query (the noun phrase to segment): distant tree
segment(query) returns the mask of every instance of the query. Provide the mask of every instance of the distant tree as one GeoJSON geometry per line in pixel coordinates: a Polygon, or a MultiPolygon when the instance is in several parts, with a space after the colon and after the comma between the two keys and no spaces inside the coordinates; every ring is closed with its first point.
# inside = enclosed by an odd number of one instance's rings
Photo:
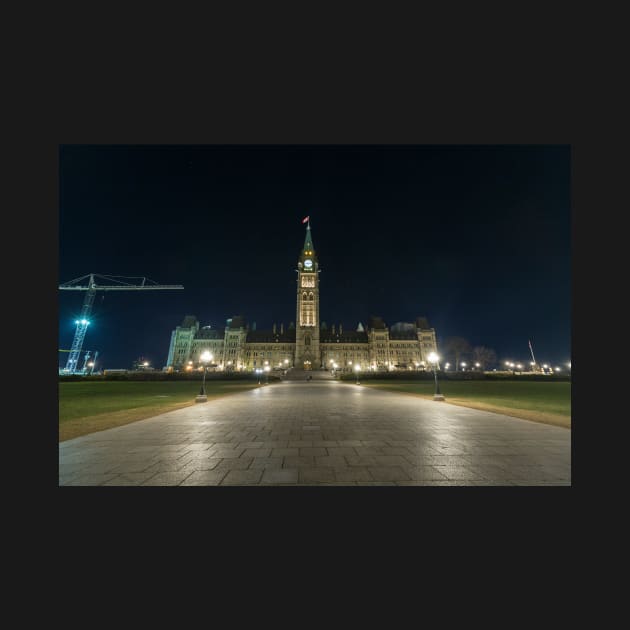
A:
{"type": "Polygon", "coordinates": [[[447,337],[444,344],[446,352],[454,358],[456,366],[456,371],[459,371],[459,366],[461,358],[471,352],[471,345],[467,340],[461,337],[447,337]]]}
{"type": "Polygon", "coordinates": [[[497,355],[493,349],[482,346],[475,346],[472,351],[474,361],[480,363],[481,369],[484,370],[497,363],[497,355]]]}

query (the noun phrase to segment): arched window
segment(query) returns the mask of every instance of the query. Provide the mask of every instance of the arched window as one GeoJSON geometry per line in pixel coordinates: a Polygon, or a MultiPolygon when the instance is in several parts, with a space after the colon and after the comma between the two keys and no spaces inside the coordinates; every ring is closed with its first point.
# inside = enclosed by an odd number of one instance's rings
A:
{"type": "Polygon", "coordinates": [[[305,336],[305,342],[304,340],[305,346],[310,346],[311,342],[310,334],[305,336]]]}

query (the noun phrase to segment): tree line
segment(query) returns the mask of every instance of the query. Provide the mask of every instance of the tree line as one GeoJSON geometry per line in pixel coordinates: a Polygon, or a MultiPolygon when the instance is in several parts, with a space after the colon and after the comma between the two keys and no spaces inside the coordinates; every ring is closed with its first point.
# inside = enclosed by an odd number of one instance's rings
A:
{"type": "Polygon", "coordinates": [[[445,338],[443,346],[446,359],[451,359],[455,366],[456,371],[460,370],[461,363],[469,361],[473,364],[480,363],[479,369],[484,370],[489,369],[497,363],[497,356],[495,351],[491,348],[483,346],[477,346],[473,347],[465,338],[454,336],[445,338]]]}

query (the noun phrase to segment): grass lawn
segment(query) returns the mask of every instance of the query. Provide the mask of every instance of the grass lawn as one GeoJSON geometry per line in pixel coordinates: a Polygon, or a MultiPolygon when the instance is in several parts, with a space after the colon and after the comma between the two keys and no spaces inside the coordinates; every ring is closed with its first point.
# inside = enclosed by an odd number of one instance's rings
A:
{"type": "MultiPolygon", "coordinates": [[[[571,428],[571,382],[461,381],[440,381],[440,388],[448,403],[495,412],[535,421],[571,428]]],[[[432,399],[434,391],[434,382],[369,380],[362,381],[362,385],[411,394],[432,399]]]]}
{"type": "MultiPolygon", "coordinates": [[[[136,382],[101,381],[97,382],[75,382],[59,384],[59,442],[93,432],[115,427],[187,406],[196,404],[194,400],[200,389],[201,383],[197,381],[174,381],[136,382]]],[[[205,387],[208,400],[221,396],[246,390],[258,386],[256,382],[222,381],[207,381],[205,387]]]]}

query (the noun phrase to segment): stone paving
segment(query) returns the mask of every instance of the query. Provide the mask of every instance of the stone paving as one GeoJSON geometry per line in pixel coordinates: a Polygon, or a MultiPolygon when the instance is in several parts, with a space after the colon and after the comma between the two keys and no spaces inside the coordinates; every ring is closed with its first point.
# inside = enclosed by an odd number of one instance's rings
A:
{"type": "Polygon", "coordinates": [[[571,485],[571,433],[568,429],[341,382],[316,380],[309,382],[284,382],[266,386],[59,443],[59,485],[148,486],[205,486],[254,485],[267,486],[324,485],[360,486],[365,485],[446,486],[455,485],[571,485]]]}

